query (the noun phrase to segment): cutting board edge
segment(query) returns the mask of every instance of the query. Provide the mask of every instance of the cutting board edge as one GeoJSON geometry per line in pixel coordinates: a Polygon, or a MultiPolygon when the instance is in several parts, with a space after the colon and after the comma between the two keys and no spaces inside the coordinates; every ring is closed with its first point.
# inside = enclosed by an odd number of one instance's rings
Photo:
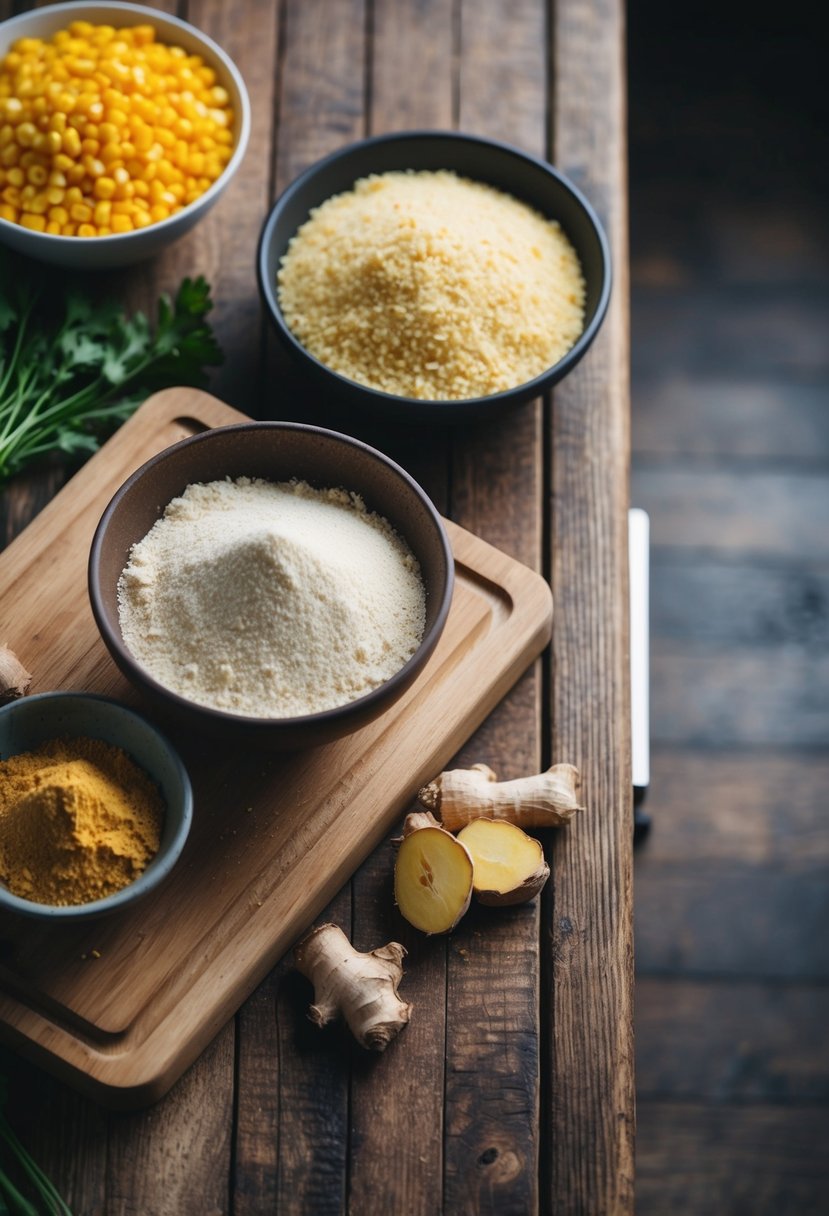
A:
{"type": "MultiPolygon", "coordinates": [[[[315,919],[347,878],[382,838],[422,783],[418,776],[379,819],[359,859],[347,858],[341,872],[332,874],[311,905],[275,940],[271,949],[252,962],[244,978],[237,979],[236,987],[213,1005],[198,1023],[198,1029],[164,1053],[163,1046],[169,1023],[181,1015],[177,1005],[134,1050],[129,1050],[129,1035],[117,1049],[97,1052],[91,1045],[15,998],[4,995],[0,1003],[0,1038],[47,1071],[108,1109],[123,1111],[142,1109],[160,1100],[198,1057],[291,945],[315,919]],[[25,1032],[18,1028],[8,1006],[13,1004],[15,1012],[38,1023],[25,1032]]],[[[537,628],[493,687],[488,697],[478,702],[468,717],[459,723],[428,767],[438,772],[477,729],[498,702],[545,649],[551,634],[551,618],[539,622],[537,628]]],[[[214,969],[221,966],[222,952],[200,978],[192,991],[210,983],[214,969]]],[[[224,950],[233,951],[232,942],[224,950]]]]}

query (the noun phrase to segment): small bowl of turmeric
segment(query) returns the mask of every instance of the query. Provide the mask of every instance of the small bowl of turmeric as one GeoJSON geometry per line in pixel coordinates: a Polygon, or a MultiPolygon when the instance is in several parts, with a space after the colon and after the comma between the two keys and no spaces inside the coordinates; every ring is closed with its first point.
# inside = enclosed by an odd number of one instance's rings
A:
{"type": "Polygon", "coordinates": [[[0,241],[26,255],[57,265],[87,270],[123,266],[154,256],[197,224],[229,184],[245,153],[251,126],[249,98],[240,72],[219,45],[192,25],[160,10],[116,0],[111,3],[62,3],[27,11],[0,24],[0,241]]]}
{"type": "Polygon", "coordinates": [[[185,845],[192,819],[192,792],[186,769],[170,744],[146,719],[120,703],[97,695],[69,692],[53,692],[24,697],[0,708],[0,908],[25,916],[63,922],[91,918],[125,909],[154,890],[168,875],[185,845]]]}

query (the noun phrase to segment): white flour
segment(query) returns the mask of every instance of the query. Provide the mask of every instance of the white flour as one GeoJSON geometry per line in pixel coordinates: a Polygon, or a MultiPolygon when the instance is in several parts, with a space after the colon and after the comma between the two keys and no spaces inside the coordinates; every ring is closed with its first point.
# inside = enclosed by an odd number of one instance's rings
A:
{"type": "Polygon", "coordinates": [[[134,546],[118,587],[120,622],[125,645],[158,682],[193,701],[246,716],[283,717],[307,714],[342,705],[374,689],[399,670],[417,649],[425,627],[425,594],[416,559],[384,518],[368,513],[360,497],[341,490],[315,490],[305,482],[273,483],[242,478],[188,486],[183,495],[173,500],[145,538],[134,546]]]}

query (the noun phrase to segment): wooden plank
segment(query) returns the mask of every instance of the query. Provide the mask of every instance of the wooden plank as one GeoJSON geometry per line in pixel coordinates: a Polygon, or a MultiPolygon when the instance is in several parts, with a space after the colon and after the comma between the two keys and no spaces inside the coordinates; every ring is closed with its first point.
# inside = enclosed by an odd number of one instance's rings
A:
{"type": "Polygon", "coordinates": [[[213,288],[214,309],[210,316],[217,338],[227,356],[225,363],[211,376],[211,389],[217,396],[243,411],[256,414],[262,398],[263,330],[265,323],[260,304],[256,273],[256,240],[270,202],[268,174],[262,168],[270,163],[273,132],[274,95],[277,77],[274,64],[280,28],[279,17],[280,7],[265,0],[248,0],[243,11],[220,0],[188,0],[186,18],[213,38],[233,60],[245,80],[251,102],[251,130],[247,153],[232,184],[203,222],[170,252],[168,273],[182,277],[197,271],[207,276],[213,288]]]}
{"type": "MultiPolygon", "coordinates": [[[[408,952],[402,994],[413,1006],[412,1021],[378,1061],[360,1058],[364,1053],[352,1053],[350,1120],[351,1130],[348,1211],[357,1213],[373,1211],[435,1213],[442,1209],[444,1161],[444,1044],[446,1029],[446,941],[426,939],[404,921],[393,906],[393,850],[387,839],[361,867],[352,881],[354,943],[361,949],[369,950],[390,940],[401,941],[408,952]]],[[[374,133],[405,128],[451,127],[454,89],[453,6],[450,0],[396,0],[373,4],[367,68],[367,128],[374,133]]],[[[448,500],[447,435],[438,431],[425,437],[417,427],[395,437],[394,429],[366,422],[364,433],[371,442],[394,455],[419,481],[426,481],[433,497],[445,508],[448,500]]]]}
{"type": "Polygon", "coordinates": [[[730,859],[778,867],[781,871],[798,873],[804,866],[826,864],[829,859],[829,839],[826,832],[826,806],[829,789],[829,760],[821,754],[763,750],[719,751],[660,745],[653,753],[650,804],[658,826],[639,855],[637,884],[646,884],[649,871],[688,861],[703,865],[707,862],[730,859]]]}
{"type": "Polygon", "coordinates": [[[639,465],[632,475],[632,494],[636,504],[651,513],[653,547],[669,546],[685,550],[780,557],[825,562],[829,556],[829,531],[824,524],[829,515],[829,481],[824,474],[743,469],[690,468],[681,462],[661,463],[653,467],[639,465]]]}
{"type": "MultiPolygon", "coordinates": [[[[105,1211],[108,1119],[100,1107],[68,1088],[3,1047],[0,1051],[0,1072],[10,1083],[5,1113],[18,1137],[50,1179],[75,1213],[105,1211]]],[[[3,1153],[3,1168],[8,1169],[8,1157],[3,1153]]]]}
{"type": "Polygon", "coordinates": [[[107,1159],[107,1212],[115,1216],[168,1216],[172,1212],[222,1213],[227,1211],[233,1119],[234,1027],[231,1021],[180,1081],[168,1100],[143,1113],[111,1117],[107,1159]]]}
{"type": "Polygon", "coordinates": [[[753,375],[777,380],[788,375],[809,382],[826,375],[825,334],[829,325],[829,302],[821,285],[808,292],[798,285],[761,290],[752,285],[728,288],[716,282],[685,295],[681,288],[638,288],[634,303],[639,333],[661,333],[660,342],[638,342],[633,349],[633,369],[635,377],[656,375],[666,366],[671,366],[676,374],[688,377],[702,361],[709,375],[740,374],[740,368],[751,367],[753,375]],[[659,325],[670,308],[671,326],[659,325]],[[780,341],[781,332],[787,335],[786,343],[780,341]]]}
{"type": "Polygon", "coordinates": [[[691,375],[678,375],[673,369],[661,367],[656,375],[636,378],[632,423],[632,449],[638,458],[720,458],[804,465],[824,463],[829,445],[829,411],[826,407],[826,384],[801,383],[783,377],[774,382],[753,377],[744,372],[718,378],[696,369],[691,375]]]}
{"type": "Polygon", "coordinates": [[[634,1112],[633,1101],[630,766],[627,596],[628,316],[625,113],[623,6],[609,0],[590,6],[564,0],[555,6],[555,27],[551,30],[552,144],[555,163],[584,189],[596,207],[608,231],[615,271],[613,295],[604,327],[582,364],[554,391],[551,441],[553,506],[550,549],[553,589],[559,607],[553,636],[552,759],[573,761],[583,772],[586,812],[555,843],[551,898],[544,904],[553,1002],[548,1052],[551,1117],[541,1155],[550,1159],[544,1206],[553,1213],[601,1212],[619,1213],[632,1211],[634,1112]]]}
{"type": "Polygon", "coordinates": [[[829,643],[829,566],[798,561],[739,558],[721,555],[701,557],[672,549],[661,549],[652,554],[650,613],[651,637],[703,644],[712,647],[767,647],[771,657],[780,646],[803,653],[820,653],[829,643]]]}
{"type": "MultiPolygon", "coordinates": [[[[540,1070],[539,1021],[540,1002],[539,913],[537,902],[512,913],[475,909],[456,930],[448,955],[447,1028],[445,1210],[452,1212],[532,1213],[538,1210],[540,1070]]],[[[545,17],[542,7],[525,0],[507,6],[490,1],[460,4],[458,110],[459,129],[500,139],[540,156],[545,153],[545,17]]],[[[544,497],[543,409],[537,400],[499,420],[459,432],[452,444],[451,515],[537,570],[542,569],[542,504],[544,497]]],[[[505,779],[541,768],[541,667],[538,663],[459,757],[461,765],[484,759],[505,779]]]]}
{"type": "Polygon", "coordinates": [[[698,862],[693,859],[673,865],[650,866],[644,857],[637,865],[637,903],[636,910],[637,970],[639,974],[660,973],[702,977],[731,975],[753,978],[825,981],[829,973],[829,944],[824,929],[829,910],[829,878],[824,865],[817,863],[783,871],[774,863],[747,866],[736,860],[698,862]]]}
{"type": "Polygon", "coordinates": [[[402,943],[407,951],[401,994],[412,1006],[411,1022],[378,1058],[351,1046],[351,1082],[348,1211],[357,1215],[364,1212],[438,1213],[443,1210],[444,1046],[446,1027],[446,939],[429,939],[406,923],[394,907],[393,888],[394,848],[387,839],[357,873],[352,883],[354,945],[366,951],[393,939],[402,943]]]}
{"type": "Polygon", "coordinates": [[[644,1101],[638,1105],[637,1204],[638,1216],[664,1216],[665,1211],[680,1216],[697,1216],[701,1211],[761,1216],[818,1216],[829,1207],[829,1168],[825,1147],[829,1133],[829,1109],[825,1106],[715,1106],[644,1101]]]}
{"type": "Polygon", "coordinates": [[[639,1102],[659,1099],[715,1103],[741,1102],[805,1103],[829,1101],[829,1042],[825,1031],[829,1020],[829,992],[825,987],[798,983],[708,982],[638,975],[636,986],[637,1091],[639,1102]]]}
{"type": "Polygon", "coordinates": [[[829,733],[829,656],[802,650],[747,648],[735,652],[726,647],[658,639],[652,640],[651,665],[652,742],[721,748],[734,747],[764,747],[823,748],[829,733]]]}
{"type": "MultiPolygon", "coordinates": [[[[307,984],[292,972],[288,956],[271,976],[256,1002],[243,1010],[240,1020],[238,1111],[236,1145],[236,1191],[240,1196],[241,1212],[259,1213],[267,1203],[288,1216],[313,1210],[327,1216],[344,1210],[347,1180],[349,1056],[341,1038],[319,1040],[305,1020],[308,997],[307,984]]],[[[280,194],[299,172],[336,147],[364,134],[363,99],[365,64],[364,30],[365,14],[362,0],[339,4],[336,18],[321,4],[291,2],[279,6],[280,53],[270,61],[276,87],[267,143],[261,161],[269,167],[271,200],[280,194]]],[[[326,423],[309,409],[308,392],[267,324],[259,415],[326,423]]],[[[351,918],[351,894],[348,885],[325,912],[348,930],[351,918]]]]}

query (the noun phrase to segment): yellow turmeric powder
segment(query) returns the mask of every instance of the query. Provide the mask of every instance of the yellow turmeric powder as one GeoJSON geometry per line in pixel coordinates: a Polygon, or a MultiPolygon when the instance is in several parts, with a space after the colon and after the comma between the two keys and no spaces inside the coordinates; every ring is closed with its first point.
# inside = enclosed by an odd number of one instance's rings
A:
{"type": "Polygon", "coordinates": [[[45,904],[64,906],[83,904],[111,895],[139,877],[158,850],[164,811],[162,796],[149,777],[121,749],[92,738],[52,740],[29,752],[0,761],[0,880],[18,897],[45,904]]]}

